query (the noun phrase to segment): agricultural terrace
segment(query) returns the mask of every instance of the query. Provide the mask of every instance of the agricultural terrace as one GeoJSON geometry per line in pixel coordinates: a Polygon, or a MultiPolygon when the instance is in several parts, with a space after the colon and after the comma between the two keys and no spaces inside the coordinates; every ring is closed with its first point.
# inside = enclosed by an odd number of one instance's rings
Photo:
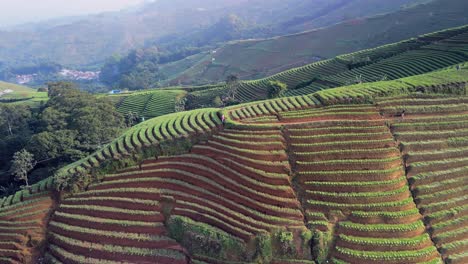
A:
{"type": "MultiPolygon", "coordinates": [[[[246,261],[241,258],[241,252],[247,247],[247,243],[255,240],[257,236],[277,232],[290,232],[296,241],[300,241],[301,234],[306,230],[299,204],[291,187],[288,173],[290,169],[285,150],[285,143],[280,130],[275,128],[268,130],[225,130],[214,135],[204,143],[194,145],[189,154],[148,159],[137,166],[127,168],[116,173],[105,175],[102,182],[90,185],[87,191],[64,200],[54,214],[48,233],[53,237],[49,250],[54,259],[63,263],[73,262],[79,263],[79,259],[97,259],[101,261],[114,261],[121,260],[138,263],[144,261],[159,263],[169,263],[169,257],[175,258],[172,263],[186,263],[183,252],[164,232],[166,226],[169,234],[193,254],[200,254],[220,260],[233,260],[233,253],[225,250],[218,252],[205,252],[198,249],[193,245],[201,234],[196,233],[197,228],[207,228],[222,238],[211,237],[210,243],[227,243],[218,245],[222,248],[231,247],[240,251],[237,256],[239,261],[246,261]],[[165,219],[158,201],[162,201],[171,209],[169,218],[165,219]],[[192,230],[185,227],[192,225],[196,228],[192,230]],[[253,141],[248,144],[243,143],[248,139],[253,141]],[[170,251],[160,250],[171,247],[170,251]],[[135,257],[128,253],[134,251],[135,257]]],[[[302,252],[302,248],[293,249],[302,252]]]]}
{"type": "MultiPolygon", "coordinates": [[[[242,81],[237,84],[236,100],[243,102],[266,99],[268,95],[269,81],[278,81],[287,85],[288,90],[284,95],[285,97],[307,95],[324,90],[345,85],[392,80],[427,73],[461,64],[468,60],[467,50],[468,46],[466,39],[468,35],[468,26],[463,26],[425,35],[415,38],[375,48],[338,56],[334,58],[317,62],[301,67],[292,69],[258,80],[242,81]]],[[[213,104],[213,99],[226,93],[227,86],[223,84],[205,89],[190,92],[192,102],[189,108],[209,106],[213,104]]]]}
{"type": "Polygon", "coordinates": [[[120,95],[110,95],[106,97],[113,101],[114,101],[118,111],[122,114],[127,114],[130,112],[138,114],[138,116],[148,119],[176,112],[176,101],[184,97],[187,92],[180,90],[155,90],[153,91],[149,91],[133,93],[129,95],[128,94],[120,95]]]}
{"type": "Polygon", "coordinates": [[[53,188],[51,180],[47,180],[34,185],[29,189],[25,189],[14,194],[3,198],[0,202],[0,263],[32,263],[41,253],[38,249],[43,246],[45,239],[45,232],[49,216],[53,208],[54,202],[49,192],[53,188]]]}
{"type": "Polygon", "coordinates": [[[467,263],[468,235],[468,206],[468,175],[468,114],[468,97],[456,97],[415,96],[381,99],[377,102],[380,111],[385,115],[392,115],[396,112],[406,110],[405,119],[392,122],[391,127],[394,136],[401,144],[405,160],[407,175],[416,204],[423,215],[432,238],[447,263],[467,263]]]}
{"type": "Polygon", "coordinates": [[[385,263],[420,263],[440,260],[440,256],[427,233],[419,212],[414,204],[402,164],[400,153],[390,131],[374,105],[353,106],[320,108],[315,111],[302,111],[288,112],[288,119],[301,120],[305,118],[312,121],[302,125],[288,125],[286,129],[294,162],[293,167],[296,173],[295,181],[300,188],[298,194],[301,198],[309,229],[332,233],[335,238],[335,247],[330,253],[335,259],[350,263],[373,263],[377,261],[385,263]]]}
{"type": "Polygon", "coordinates": [[[0,211],[1,245],[0,255],[5,263],[32,263],[41,255],[47,263],[216,263],[308,263],[327,260],[337,263],[466,263],[466,160],[466,126],[468,69],[448,69],[396,80],[354,85],[305,95],[238,105],[224,109],[208,108],[156,117],[133,127],[111,143],[90,156],[60,170],[55,176],[2,199],[0,211]],[[228,122],[223,126],[220,118],[224,113],[228,122]],[[38,252],[40,248],[46,249],[43,255],[38,252]]]}

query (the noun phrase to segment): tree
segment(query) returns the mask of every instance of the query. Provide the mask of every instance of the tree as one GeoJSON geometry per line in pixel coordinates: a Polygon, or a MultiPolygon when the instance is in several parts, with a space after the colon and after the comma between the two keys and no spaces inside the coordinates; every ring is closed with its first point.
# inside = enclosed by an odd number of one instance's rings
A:
{"type": "Polygon", "coordinates": [[[125,122],[127,126],[127,127],[131,127],[136,124],[137,124],[139,119],[140,119],[138,113],[136,112],[129,111],[125,116],[125,122]]]}
{"type": "Polygon", "coordinates": [[[287,89],[287,85],[279,81],[269,81],[268,84],[268,97],[271,98],[276,98],[281,97],[284,95],[288,88],[287,89]]]}
{"type": "Polygon", "coordinates": [[[228,75],[226,79],[226,85],[227,89],[226,94],[226,99],[229,101],[236,101],[236,97],[239,86],[239,80],[237,76],[235,75],[228,75]]]}
{"type": "Polygon", "coordinates": [[[33,154],[24,149],[20,151],[15,153],[13,159],[11,170],[12,174],[15,176],[15,180],[20,181],[25,181],[27,187],[29,187],[28,174],[36,165],[33,154]]]}
{"type": "Polygon", "coordinates": [[[32,115],[31,110],[28,106],[22,105],[0,105],[0,125],[3,131],[5,131],[7,136],[12,136],[19,131],[23,130],[28,129],[28,123],[32,115]]]}
{"type": "Polygon", "coordinates": [[[184,97],[177,97],[175,101],[175,112],[182,112],[186,110],[186,107],[187,99],[184,95],[184,97]]]}

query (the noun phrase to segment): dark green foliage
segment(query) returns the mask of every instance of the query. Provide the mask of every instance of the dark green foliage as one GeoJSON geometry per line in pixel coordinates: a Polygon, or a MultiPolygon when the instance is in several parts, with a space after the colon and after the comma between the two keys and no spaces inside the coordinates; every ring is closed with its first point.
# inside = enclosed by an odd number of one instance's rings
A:
{"type": "Polygon", "coordinates": [[[56,133],[62,130],[64,131],[69,130],[76,132],[76,139],[79,143],[81,150],[85,151],[89,153],[101,147],[112,139],[122,131],[123,125],[123,117],[115,109],[112,103],[104,99],[99,99],[89,94],[81,92],[75,89],[73,85],[68,83],[54,83],[49,85],[49,96],[50,98],[41,114],[41,122],[43,131],[56,133]]]}
{"type": "Polygon", "coordinates": [[[317,263],[326,263],[328,256],[329,249],[332,236],[330,232],[324,232],[317,230],[315,230],[311,239],[312,247],[312,254],[317,263]]]}
{"type": "Polygon", "coordinates": [[[120,134],[124,126],[124,119],[115,109],[112,103],[104,99],[99,99],[94,96],[77,90],[73,84],[60,82],[48,84],[49,101],[39,109],[34,110],[24,105],[0,105],[0,135],[0,164],[5,165],[1,170],[7,167],[15,152],[23,148],[32,153],[38,164],[38,168],[45,173],[41,176],[34,172],[34,181],[39,180],[46,176],[50,176],[50,168],[55,168],[64,164],[76,161],[90,154],[104,145],[120,134]]]}
{"type": "Polygon", "coordinates": [[[295,255],[296,249],[294,243],[294,236],[292,232],[286,231],[281,231],[276,234],[276,237],[279,243],[279,248],[280,252],[276,252],[276,254],[280,253],[280,255],[285,256],[289,256],[291,257],[295,255]]]}
{"type": "Polygon", "coordinates": [[[286,92],[288,88],[287,85],[279,81],[269,81],[267,86],[268,94],[268,98],[275,98],[282,97],[286,92]]]}
{"type": "Polygon", "coordinates": [[[240,261],[249,261],[242,256],[246,249],[245,243],[214,227],[201,223],[196,222],[186,217],[173,216],[168,220],[167,225],[169,236],[173,238],[188,250],[192,254],[199,254],[215,258],[219,260],[240,261]]]}
{"type": "Polygon", "coordinates": [[[273,251],[271,234],[265,233],[266,234],[261,234],[256,237],[255,240],[256,245],[257,257],[261,259],[265,262],[270,262],[273,257],[273,251]]]}
{"type": "Polygon", "coordinates": [[[35,166],[36,162],[33,155],[26,150],[24,149],[16,153],[13,157],[11,172],[15,177],[15,180],[19,181],[23,181],[27,184],[25,185],[29,187],[28,174],[35,166]]]}

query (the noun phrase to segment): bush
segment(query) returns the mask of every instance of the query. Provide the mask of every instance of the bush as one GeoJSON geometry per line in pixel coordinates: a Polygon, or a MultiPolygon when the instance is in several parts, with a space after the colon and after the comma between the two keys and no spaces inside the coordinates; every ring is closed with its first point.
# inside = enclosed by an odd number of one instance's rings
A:
{"type": "Polygon", "coordinates": [[[329,248],[332,237],[330,232],[322,232],[318,230],[315,230],[313,235],[312,238],[312,254],[317,263],[323,263],[327,260],[329,248]]]}
{"type": "Polygon", "coordinates": [[[295,254],[294,237],[293,233],[292,232],[284,231],[280,231],[277,235],[277,236],[280,246],[281,255],[286,256],[292,256],[295,254]]]}
{"type": "Polygon", "coordinates": [[[218,259],[219,260],[233,260],[232,257],[234,256],[238,257],[238,260],[243,261],[243,256],[246,251],[245,242],[235,238],[221,230],[206,224],[196,222],[188,218],[180,216],[173,216],[168,220],[167,224],[170,237],[174,239],[187,249],[191,254],[199,254],[218,259]]]}
{"type": "Polygon", "coordinates": [[[272,246],[272,242],[271,235],[267,233],[265,233],[257,236],[255,239],[257,254],[256,254],[258,258],[260,258],[266,262],[270,262],[272,258],[273,253],[272,246]]]}
{"type": "Polygon", "coordinates": [[[288,89],[287,85],[279,81],[269,81],[267,87],[268,93],[268,97],[271,98],[277,98],[283,96],[288,89]]]}

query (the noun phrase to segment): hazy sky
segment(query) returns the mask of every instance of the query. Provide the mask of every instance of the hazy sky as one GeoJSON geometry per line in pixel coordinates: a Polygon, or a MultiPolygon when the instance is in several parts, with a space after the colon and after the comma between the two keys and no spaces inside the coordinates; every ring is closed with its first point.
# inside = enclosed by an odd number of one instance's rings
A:
{"type": "Polygon", "coordinates": [[[51,18],[58,17],[96,13],[107,11],[114,11],[144,2],[144,0],[0,0],[0,26],[11,25],[21,23],[38,21],[51,18]]]}

